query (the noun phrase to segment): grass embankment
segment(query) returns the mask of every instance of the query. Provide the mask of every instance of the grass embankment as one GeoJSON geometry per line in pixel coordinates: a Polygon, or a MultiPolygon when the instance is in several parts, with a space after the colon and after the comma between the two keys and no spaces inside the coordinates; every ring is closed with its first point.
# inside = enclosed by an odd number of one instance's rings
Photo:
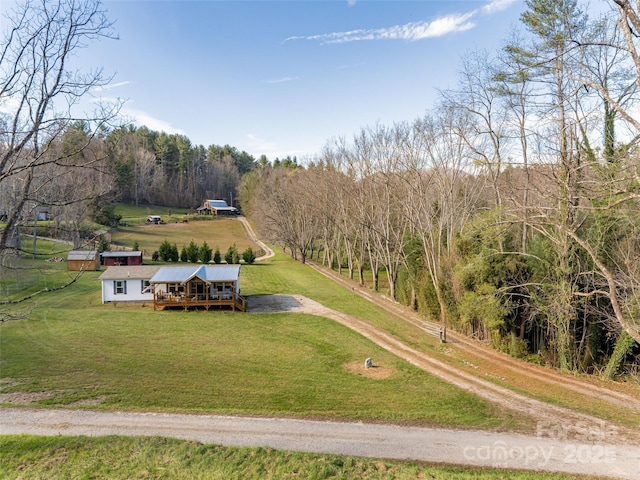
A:
{"type": "Polygon", "coordinates": [[[278,479],[289,478],[308,479],[375,480],[389,479],[410,480],[422,478],[437,480],[501,480],[507,478],[514,480],[560,480],[586,478],[566,475],[505,471],[489,469],[432,466],[418,463],[357,458],[337,455],[323,455],[281,451],[265,448],[232,448],[171,439],[106,437],[98,438],[74,437],[60,437],[0,436],[0,474],[1,478],[58,479],[81,478],[106,478],[190,480],[199,479],[215,480],[278,479]]]}

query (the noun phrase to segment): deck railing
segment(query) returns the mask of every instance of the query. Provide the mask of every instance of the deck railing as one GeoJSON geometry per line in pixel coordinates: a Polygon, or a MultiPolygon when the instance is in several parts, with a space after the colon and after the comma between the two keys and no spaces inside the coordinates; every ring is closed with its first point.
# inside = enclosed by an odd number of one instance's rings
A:
{"type": "Polygon", "coordinates": [[[187,295],[178,293],[157,293],[154,298],[154,308],[158,308],[162,309],[166,307],[181,307],[186,310],[192,307],[203,307],[207,309],[211,307],[229,306],[235,310],[246,311],[246,299],[240,295],[231,293],[224,293],[220,295],[215,293],[208,296],[204,294],[187,295]]]}

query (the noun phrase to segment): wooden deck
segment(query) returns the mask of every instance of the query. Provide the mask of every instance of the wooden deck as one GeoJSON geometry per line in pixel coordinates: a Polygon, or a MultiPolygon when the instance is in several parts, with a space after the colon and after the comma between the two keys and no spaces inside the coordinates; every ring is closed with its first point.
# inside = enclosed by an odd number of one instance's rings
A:
{"type": "Polygon", "coordinates": [[[166,308],[182,308],[185,310],[201,308],[208,310],[212,307],[219,308],[230,308],[233,310],[246,311],[246,299],[240,295],[234,294],[227,294],[219,296],[194,295],[166,294],[157,294],[154,299],[154,310],[162,310],[166,308]]]}

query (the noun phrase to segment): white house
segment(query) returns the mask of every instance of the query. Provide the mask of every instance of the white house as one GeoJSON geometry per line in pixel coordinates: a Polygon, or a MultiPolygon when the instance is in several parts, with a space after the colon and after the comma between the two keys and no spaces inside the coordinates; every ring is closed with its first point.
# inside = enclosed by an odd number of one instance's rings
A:
{"type": "Polygon", "coordinates": [[[246,301],[240,294],[240,284],[239,279],[240,265],[189,265],[191,266],[163,267],[149,280],[155,292],[154,309],[163,309],[173,307],[178,307],[186,310],[192,308],[203,308],[207,310],[212,307],[230,307],[234,310],[246,311],[246,301]]]}
{"type": "Polygon", "coordinates": [[[146,301],[153,302],[154,298],[153,289],[150,288],[150,280],[162,266],[109,266],[99,278],[102,283],[102,303],[117,302],[142,302],[146,301]]]}
{"type": "Polygon", "coordinates": [[[176,307],[186,310],[194,308],[231,308],[235,310],[246,311],[246,301],[240,294],[240,265],[186,265],[184,266],[111,266],[99,277],[102,283],[102,303],[117,302],[152,302],[155,310],[176,307]]]}

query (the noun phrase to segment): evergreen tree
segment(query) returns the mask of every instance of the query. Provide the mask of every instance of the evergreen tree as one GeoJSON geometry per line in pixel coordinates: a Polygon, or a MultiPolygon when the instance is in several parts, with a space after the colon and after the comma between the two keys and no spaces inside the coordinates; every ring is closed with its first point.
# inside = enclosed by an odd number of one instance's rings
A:
{"type": "Polygon", "coordinates": [[[110,243],[104,236],[105,235],[100,235],[98,239],[97,246],[97,252],[100,253],[107,251],[110,251],[111,248],[110,243]]]}
{"type": "Polygon", "coordinates": [[[240,259],[237,249],[236,245],[234,244],[230,246],[225,255],[225,261],[229,264],[238,264],[240,259]]]}
{"type": "Polygon", "coordinates": [[[192,263],[196,263],[198,261],[199,255],[199,249],[198,245],[193,241],[195,240],[191,240],[190,244],[187,246],[186,251],[188,261],[192,263]]]}
{"type": "Polygon", "coordinates": [[[204,264],[208,264],[211,260],[212,256],[212,250],[208,245],[205,240],[199,250],[199,257],[200,261],[204,264]]]}
{"type": "Polygon", "coordinates": [[[176,262],[179,260],[179,256],[178,249],[176,244],[173,244],[170,248],[170,261],[175,262],[176,262]]]}
{"type": "Polygon", "coordinates": [[[158,250],[159,258],[162,261],[166,262],[171,260],[171,254],[172,246],[169,242],[169,241],[165,239],[160,246],[158,250]]]}
{"type": "Polygon", "coordinates": [[[256,258],[255,254],[250,246],[243,252],[242,256],[245,263],[249,264],[253,264],[256,258]]]}

